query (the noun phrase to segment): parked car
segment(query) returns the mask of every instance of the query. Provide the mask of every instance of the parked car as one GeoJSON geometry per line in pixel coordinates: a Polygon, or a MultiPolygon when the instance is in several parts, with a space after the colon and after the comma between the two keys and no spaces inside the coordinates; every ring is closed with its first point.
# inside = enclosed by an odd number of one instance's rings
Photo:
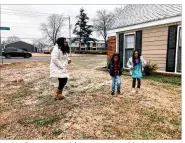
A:
{"type": "Polygon", "coordinates": [[[5,58],[17,57],[21,57],[28,58],[32,57],[32,54],[30,52],[24,51],[24,50],[12,47],[8,47],[6,48],[5,48],[3,52],[3,56],[7,57],[5,58]]]}
{"type": "Polygon", "coordinates": [[[43,49],[42,52],[43,50],[44,54],[51,54],[52,51],[54,47],[52,46],[53,47],[48,47],[43,49]]]}

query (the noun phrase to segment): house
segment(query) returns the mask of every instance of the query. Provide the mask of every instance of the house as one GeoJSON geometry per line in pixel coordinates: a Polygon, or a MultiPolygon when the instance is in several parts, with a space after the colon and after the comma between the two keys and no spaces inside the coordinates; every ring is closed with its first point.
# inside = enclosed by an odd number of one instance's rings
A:
{"type": "Polygon", "coordinates": [[[29,52],[33,52],[33,53],[38,51],[38,48],[31,44],[21,41],[17,41],[17,42],[10,43],[5,45],[5,48],[10,47],[18,48],[29,52]]]}
{"type": "Polygon", "coordinates": [[[41,49],[43,53],[48,54],[50,54],[54,47],[55,46],[45,46],[45,47],[41,49]]]}
{"type": "Polygon", "coordinates": [[[81,45],[79,48],[79,42],[77,41],[71,44],[71,50],[73,51],[88,50],[106,50],[105,44],[103,40],[99,40],[96,42],[91,41],[90,40],[89,45],[88,47],[86,44],[81,43],[81,45]]]}
{"type": "Polygon", "coordinates": [[[126,5],[120,16],[118,16],[112,28],[108,30],[108,54],[107,59],[109,60],[113,52],[119,52],[122,64],[124,68],[127,68],[126,64],[130,56],[131,57],[134,50],[135,49],[139,50],[147,62],[156,63],[158,66],[158,72],[168,72],[181,73],[181,42],[182,38],[181,21],[181,11],[182,5],[176,4],[171,5],[171,4],[140,4],[136,5],[126,5]]]}

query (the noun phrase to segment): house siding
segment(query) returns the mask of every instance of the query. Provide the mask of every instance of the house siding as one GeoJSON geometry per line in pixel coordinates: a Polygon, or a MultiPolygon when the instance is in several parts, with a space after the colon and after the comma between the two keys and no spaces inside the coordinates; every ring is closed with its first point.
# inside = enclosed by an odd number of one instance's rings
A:
{"type": "MultiPolygon", "coordinates": [[[[158,65],[158,71],[166,71],[166,64],[167,52],[168,34],[168,27],[175,24],[176,25],[181,25],[181,22],[172,22],[174,23],[169,23],[167,24],[150,27],[143,28],[126,31],[120,31],[116,33],[115,34],[117,38],[116,39],[116,44],[112,46],[116,46],[112,49],[116,49],[118,53],[120,47],[119,42],[119,35],[122,33],[128,34],[131,33],[136,33],[136,31],[142,30],[142,54],[145,60],[148,62],[154,63],[158,65]],[[116,48],[117,46],[117,50],[116,48]]],[[[108,49],[108,53],[112,52],[110,51],[112,50],[108,49]]],[[[112,36],[110,35],[109,35],[108,38],[112,36]]]]}
{"type": "Polygon", "coordinates": [[[168,32],[168,26],[163,26],[165,27],[153,27],[150,29],[143,29],[142,50],[142,54],[147,62],[149,62],[154,63],[158,65],[158,70],[161,71],[165,71],[166,69],[166,58],[167,50],[168,32]]]}
{"type": "Polygon", "coordinates": [[[30,44],[20,41],[17,42],[16,42],[9,44],[5,45],[5,48],[10,47],[12,47],[22,49],[26,49],[30,52],[37,52],[37,48],[30,44]]]}

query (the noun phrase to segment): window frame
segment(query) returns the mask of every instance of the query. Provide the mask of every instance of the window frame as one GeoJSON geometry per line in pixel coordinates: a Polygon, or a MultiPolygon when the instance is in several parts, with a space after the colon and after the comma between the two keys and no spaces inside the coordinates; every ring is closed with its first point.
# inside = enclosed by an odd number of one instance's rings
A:
{"type": "MultiPolygon", "coordinates": [[[[181,48],[182,48],[182,27],[180,24],[177,28],[177,35],[176,40],[177,38],[176,45],[176,53],[175,57],[176,55],[175,60],[175,73],[179,73],[178,70],[177,72],[178,60],[178,49],[179,45],[180,31],[181,28],[181,48]]],[[[179,72],[182,73],[182,69],[181,68],[181,72],[179,72]]],[[[181,63],[181,67],[182,67],[182,63],[181,63]]],[[[181,61],[182,62],[182,58],[181,61]]],[[[181,49],[181,50],[182,50],[182,49],[181,49]]]]}
{"type": "Polygon", "coordinates": [[[126,49],[131,49],[135,50],[136,36],[136,32],[131,32],[129,33],[125,33],[124,36],[124,44],[123,42],[124,46],[124,50],[123,53],[124,51],[123,58],[123,67],[126,68],[127,68],[125,64],[125,55],[126,51],[125,53],[126,49]],[[126,48],[126,36],[128,36],[129,35],[133,35],[134,37],[134,48],[126,48]]]}

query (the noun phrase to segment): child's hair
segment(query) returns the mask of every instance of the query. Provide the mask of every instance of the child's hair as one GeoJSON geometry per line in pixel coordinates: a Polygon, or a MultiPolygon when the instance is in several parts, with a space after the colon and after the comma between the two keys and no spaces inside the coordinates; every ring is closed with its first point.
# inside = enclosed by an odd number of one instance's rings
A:
{"type": "Polygon", "coordinates": [[[134,55],[135,55],[135,52],[138,52],[138,56],[139,62],[140,64],[140,56],[141,56],[139,51],[138,50],[134,50],[132,57],[132,59],[135,66],[136,62],[135,64],[135,59],[136,59],[134,55]]]}
{"type": "Polygon", "coordinates": [[[119,53],[113,53],[111,60],[113,61],[114,57],[117,56],[118,58],[118,62],[120,59],[119,53]]]}

